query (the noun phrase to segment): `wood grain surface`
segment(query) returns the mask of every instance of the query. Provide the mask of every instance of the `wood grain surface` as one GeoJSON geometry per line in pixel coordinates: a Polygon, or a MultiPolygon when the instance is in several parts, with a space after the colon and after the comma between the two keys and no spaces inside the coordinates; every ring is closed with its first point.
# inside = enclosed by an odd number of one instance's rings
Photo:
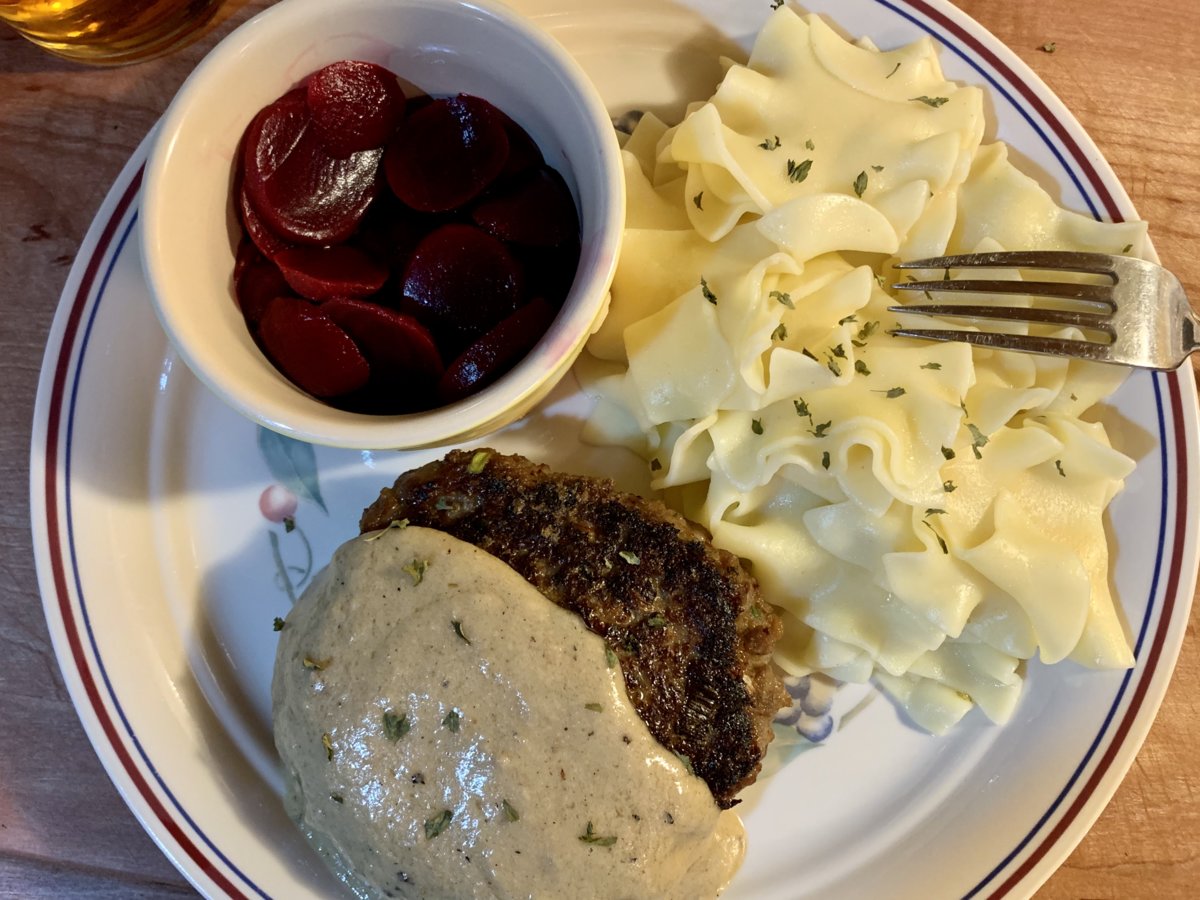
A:
{"type": "MultiPolygon", "coordinates": [[[[160,60],[114,70],[90,69],[51,58],[0,26],[0,557],[0,897],[166,897],[193,893],[135,821],[101,769],[67,696],[47,634],[33,566],[29,519],[28,456],[33,404],[44,345],[67,272],[94,213],[124,163],[205,50],[267,2],[228,2],[196,42],[160,60]]],[[[1079,117],[1130,192],[1165,263],[1179,274],[1194,301],[1200,296],[1200,20],[1195,0],[960,0],[959,5],[1023,57],[1079,117]],[[1053,40],[1055,53],[1038,49],[1053,40]]],[[[1200,657],[1194,608],[1179,666],[1155,724],[1129,775],[1088,836],[1037,895],[1042,898],[1164,899],[1200,897],[1200,657]]]]}

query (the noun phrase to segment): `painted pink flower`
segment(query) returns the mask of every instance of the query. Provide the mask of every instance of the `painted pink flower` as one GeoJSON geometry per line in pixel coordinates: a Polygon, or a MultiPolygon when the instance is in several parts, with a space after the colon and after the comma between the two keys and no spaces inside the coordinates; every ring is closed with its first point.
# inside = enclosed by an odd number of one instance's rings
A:
{"type": "Polygon", "coordinates": [[[292,491],[280,484],[276,483],[267,487],[260,496],[259,501],[260,512],[269,522],[282,523],[294,517],[298,504],[298,498],[292,491]]]}

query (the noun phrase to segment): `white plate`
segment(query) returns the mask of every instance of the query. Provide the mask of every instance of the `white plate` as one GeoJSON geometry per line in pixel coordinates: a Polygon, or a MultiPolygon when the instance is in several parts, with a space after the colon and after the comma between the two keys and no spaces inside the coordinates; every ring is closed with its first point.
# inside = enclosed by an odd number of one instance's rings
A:
{"type": "MultiPolygon", "coordinates": [[[[358,513],[399,471],[437,455],[333,451],[276,441],[219,404],[176,361],[155,321],[141,272],[135,228],[144,143],[115,184],[85,240],[67,284],[46,351],[34,426],[31,484],[35,546],[46,613],[66,682],[97,752],[129,806],[182,872],[207,896],[296,897],[339,893],[282,812],[269,727],[269,681],[275,641],[271,620],[289,608],[280,570],[296,583],[355,530],[358,513]],[[276,481],[299,495],[292,533],[259,514],[259,494],[276,481]]],[[[777,741],[769,761],[773,774],[752,788],[742,808],[750,833],[750,854],[728,898],[1027,896],[1061,863],[1099,814],[1134,757],[1161,701],[1185,630],[1196,572],[1197,414],[1195,384],[1184,376],[1137,373],[1120,391],[1107,415],[1115,444],[1138,460],[1138,468],[1111,508],[1116,584],[1136,649],[1137,666],[1129,672],[1091,672],[1067,663],[1049,669],[1031,663],[1027,689],[1011,725],[996,729],[974,713],[947,738],[931,738],[907,727],[887,701],[867,702],[823,745],[803,754],[777,741]]],[[[1130,201],[1080,126],[1032,73],[982,28],[939,0],[819,0],[809,6],[887,48],[930,32],[942,45],[947,75],[987,88],[994,130],[1068,206],[1113,219],[1134,216],[1130,201]]],[[[517,5],[553,31],[596,80],[614,113],[636,106],[676,118],[688,99],[707,96],[720,74],[715,55],[749,47],[769,4],[692,0],[692,9],[664,1],[595,5],[582,0],[523,0],[517,5]]],[[[570,470],[609,474],[634,485],[642,467],[611,452],[580,447],[576,436],[584,402],[568,383],[526,421],[488,442],[570,470]]]]}

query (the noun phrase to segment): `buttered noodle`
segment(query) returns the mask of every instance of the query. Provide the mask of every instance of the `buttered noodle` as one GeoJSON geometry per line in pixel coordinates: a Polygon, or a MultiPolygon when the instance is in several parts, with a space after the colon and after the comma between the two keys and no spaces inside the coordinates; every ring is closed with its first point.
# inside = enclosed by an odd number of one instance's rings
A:
{"type": "Polygon", "coordinates": [[[976,704],[997,723],[1010,717],[1021,689],[1020,661],[1037,653],[1048,664],[1067,658],[1091,667],[1127,667],[1133,660],[1109,587],[1103,511],[1134,466],[1084,414],[1121,384],[1122,370],[1087,363],[891,338],[889,328],[929,322],[886,311],[898,301],[886,288],[895,259],[1003,249],[1071,249],[1138,254],[1145,241],[1144,223],[1104,224],[1063,209],[1009,162],[1005,145],[984,142],[983,96],[978,89],[946,81],[928,38],[890,52],[845,41],[817,16],[803,17],[784,7],[771,15],[746,65],[731,65],[712,99],[694,104],[675,128],[646,115],[623,149],[630,213],[609,316],[577,370],[599,404],[587,430],[590,441],[628,446],[648,459],[656,487],[711,531],[717,543],[749,560],[769,599],[783,609],[786,628],[776,659],[794,675],[820,671],[847,681],[877,680],[923,728],[943,733],[976,704]]]}

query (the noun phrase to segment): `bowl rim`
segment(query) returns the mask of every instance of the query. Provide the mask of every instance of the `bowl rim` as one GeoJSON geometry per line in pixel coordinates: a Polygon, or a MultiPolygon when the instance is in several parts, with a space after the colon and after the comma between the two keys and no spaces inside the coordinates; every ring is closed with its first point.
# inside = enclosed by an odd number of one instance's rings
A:
{"type": "Polygon", "coordinates": [[[297,389],[263,357],[262,366],[293,390],[283,398],[273,398],[258,390],[247,392],[245,384],[224,372],[217,350],[198,347],[179,336],[186,312],[159,289],[164,279],[165,233],[159,222],[175,145],[195,99],[205,93],[229,62],[251,53],[261,34],[278,28],[311,29],[315,21],[347,19],[347,3],[332,5],[325,0],[284,0],[249,19],[214,46],[186,78],[159,121],[143,175],[140,238],[143,268],[156,315],[172,347],[194,375],[227,405],[266,428],[308,443],[355,449],[394,449],[436,446],[495,430],[523,413],[565,375],[606,312],[625,220],[624,172],[616,134],[609,131],[611,119],[598,91],[577,61],[533,20],[494,0],[356,0],[356,6],[402,14],[406,8],[482,16],[510,31],[561,73],[561,79],[576,98],[595,136],[604,189],[597,192],[594,256],[597,261],[586,282],[574,286],[552,324],[533,349],[494,383],[460,401],[424,412],[398,415],[374,415],[340,410],[297,389]]]}

